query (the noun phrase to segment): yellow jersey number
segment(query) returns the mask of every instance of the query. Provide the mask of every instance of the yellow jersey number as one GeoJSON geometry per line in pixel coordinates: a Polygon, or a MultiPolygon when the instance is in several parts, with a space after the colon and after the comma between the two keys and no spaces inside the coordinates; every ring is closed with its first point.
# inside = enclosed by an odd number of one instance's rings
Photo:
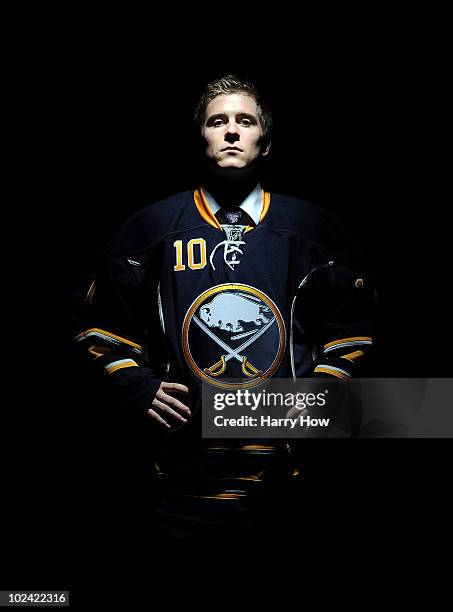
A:
{"type": "MultiPolygon", "coordinates": [[[[206,241],[202,238],[198,238],[192,239],[187,243],[187,263],[190,269],[195,270],[204,268],[206,265],[206,241]]],[[[182,271],[187,268],[183,262],[183,240],[176,240],[173,245],[176,251],[176,263],[174,267],[174,271],[182,271]]]]}

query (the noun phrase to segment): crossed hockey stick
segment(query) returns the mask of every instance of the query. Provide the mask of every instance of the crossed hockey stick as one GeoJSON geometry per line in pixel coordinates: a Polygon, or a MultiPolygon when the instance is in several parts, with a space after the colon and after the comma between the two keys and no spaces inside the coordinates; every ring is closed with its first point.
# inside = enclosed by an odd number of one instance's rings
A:
{"type": "Polygon", "coordinates": [[[259,370],[247,361],[247,357],[239,353],[247,348],[252,344],[268,330],[275,321],[275,316],[262,328],[258,331],[250,338],[238,347],[234,349],[230,347],[213,333],[203,322],[194,315],[193,319],[198,326],[223,349],[228,353],[221,356],[220,360],[208,368],[204,369],[205,373],[209,374],[214,377],[220,376],[226,370],[226,362],[233,358],[241,362],[242,371],[246,377],[262,376],[263,372],[259,370]]]}

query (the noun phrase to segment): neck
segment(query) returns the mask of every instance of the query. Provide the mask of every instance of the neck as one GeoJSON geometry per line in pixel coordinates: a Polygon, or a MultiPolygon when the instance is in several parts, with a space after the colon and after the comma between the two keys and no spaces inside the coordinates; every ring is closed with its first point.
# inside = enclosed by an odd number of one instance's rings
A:
{"type": "Polygon", "coordinates": [[[239,206],[252,191],[256,186],[260,180],[260,165],[258,160],[245,168],[221,168],[210,162],[206,163],[202,184],[205,189],[213,196],[218,204],[225,210],[236,210],[239,206]]]}

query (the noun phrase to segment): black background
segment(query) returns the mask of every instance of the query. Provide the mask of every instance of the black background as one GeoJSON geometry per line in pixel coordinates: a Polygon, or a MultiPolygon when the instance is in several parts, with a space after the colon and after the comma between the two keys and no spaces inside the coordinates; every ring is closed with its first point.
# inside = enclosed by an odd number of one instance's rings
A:
{"type": "MultiPolygon", "coordinates": [[[[376,30],[319,23],[314,31],[305,23],[292,30],[289,17],[277,33],[253,27],[254,36],[244,37],[245,25],[195,29],[186,39],[171,28],[156,41],[157,24],[140,35],[98,21],[96,27],[61,28],[28,47],[15,77],[23,88],[18,92],[15,148],[22,163],[3,232],[13,241],[8,249],[5,281],[9,316],[4,328],[11,374],[3,380],[11,398],[4,409],[7,425],[3,433],[6,543],[10,587],[84,589],[83,574],[75,557],[81,507],[86,514],[91,502],[82,482],[89,468],[84,436],[100,415],[90,415],[81,403],[72,371],[65,313],[66,293],[96,251],[131,213],[168,195],[194,187],[196,135],[191,113],[206,81],[231,71],[255,80],[274,111],[275,129],[267,177],[271,190],[307,199],[328,209],[353,230],[369,256],[380,286],[383,309],[383,334],[377,373],[387,377],[450,376],[446,338],[450,319],[445,296],[448,284],[447,196],[441,181],[445,168],[437,138],[442,125],[443,75],[441,38],[427,41],[422,31],[403,22],[376,23],[376,30]]],[[[358,541],[364,529],[373,547],[389,530],[410,541],[419,532],[412,527],[429,499],[442,511],[443,477],[447,463],[446,441],[332,440],[312,443],[307,453],[305,495],[309,501],[311,520],[330,525],[331,535],[346,534],[351,544],[358,541]]]]}

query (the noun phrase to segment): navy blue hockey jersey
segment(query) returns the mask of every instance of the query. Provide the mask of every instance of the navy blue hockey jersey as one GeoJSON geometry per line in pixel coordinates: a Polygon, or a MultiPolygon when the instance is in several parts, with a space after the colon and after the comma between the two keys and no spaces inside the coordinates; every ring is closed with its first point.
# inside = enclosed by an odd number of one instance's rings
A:
{"type": "Polygon", "coordinates": [[[345,230],[323,209],[301,200],[262,191],[262,215],[258,226],[220,225],[200,190],[184,192],[141,210],[128,220],[98,257],[93,273],[74,298],[74,337],[79,346],[83,348],[113,402],[146,412],[162,380],[185,383],[190,389],[191,419],[162,434],[158,447],[156,469],[163,474],[173,473],[183,489],[190,471],[193,490],[180,493],[217,500],[245,495],[252,484],[275,478],[290,447],[283,441],[224,441],[201,440],[201,385],[202,381],[220,389],[251,388],[271,377],[297,377],[332,376],[346,379],[354,375],[361,360],[372,345],[375,332],[373,288],[361,264],[359,250],[345,230]]]}

